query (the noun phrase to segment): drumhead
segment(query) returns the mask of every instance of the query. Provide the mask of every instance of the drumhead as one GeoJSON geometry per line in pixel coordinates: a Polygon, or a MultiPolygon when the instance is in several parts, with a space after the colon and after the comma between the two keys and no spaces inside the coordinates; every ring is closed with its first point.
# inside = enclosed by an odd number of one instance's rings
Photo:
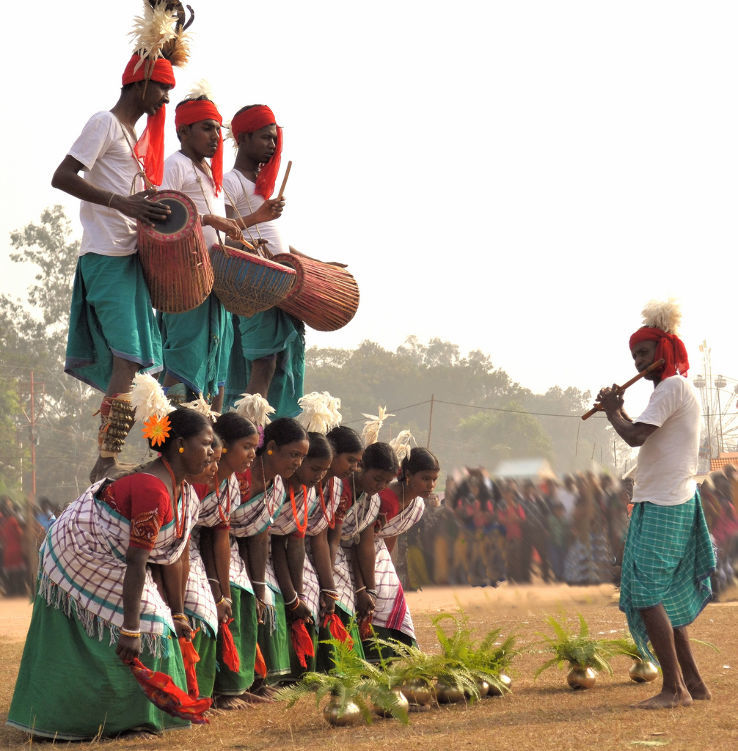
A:
{"type": "Polygon", "coordinates": [[[183,200],[184,196],[180,197],[171,196],[163,197],[155,196],[154,199],[169,206],[171,212],[165,220],[154,222],[156,231],[164,235],[174,234],[181,231],[186,227],[191,215],[190,206],[183,200]]]}

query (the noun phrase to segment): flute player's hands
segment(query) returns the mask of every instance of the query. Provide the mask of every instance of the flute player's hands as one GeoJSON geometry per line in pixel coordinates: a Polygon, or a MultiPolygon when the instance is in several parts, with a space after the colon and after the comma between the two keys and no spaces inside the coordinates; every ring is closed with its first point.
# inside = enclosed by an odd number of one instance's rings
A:
{"type": "Polygon", "coordinates": [[[597,396],[597,401],[604,412],[609,415],[615,413],[623,407],[624,401],[622,392],[617,384],[613,384],[612,387],[603,387],[599,392],[597,396]]]}

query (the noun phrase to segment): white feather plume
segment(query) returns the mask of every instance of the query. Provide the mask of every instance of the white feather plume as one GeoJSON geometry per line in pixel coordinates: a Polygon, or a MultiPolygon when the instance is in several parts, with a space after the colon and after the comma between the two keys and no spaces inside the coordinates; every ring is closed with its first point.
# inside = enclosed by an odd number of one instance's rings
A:
{"type": "Polygon", "coordinates": [[[670,298],[665,301],[652,300],[648,302],[642,311],[643,321],[643,326],[655,327],[672,334],[678,334],[678,330],[682,317],[681,309],[676,299],[670,298]]]}
{"type": "Polygon", "coordinates": [[[387,408],[379,406],[377,415],[373,415],[362,413],[367,420],[362,431],[362,441],[366,447],[378,441],[379,433],[383,424],[386,419],[395,415],[387,412],[387,408]]]}
{"type": "Polygon", "coordinates": [[[389,441],[389,444],[392,448],[397,458],[400,464],[410,453],[413,445],[417,445],[413,436],[409,430],[401,430],[395,438],[389,441]]]}
{"type": "Polygon", "coordinates": [[[340,399],[333,397],[325,390],[324,392],[313,392],[306,394],[299,399],[298,403],[302,409],[302,413],[296,418],[307,431],[326,434],[333,428],[340,425],[342,417],[340,413],[340,399]]]}
{"type": "Polygon", "coordinates": [[[131,405],[135,408],[137,419],[142,422],[154,415],[161,417],[173,411],[175,407],[169,402],[159,382],[149,374],[137,373],[134,377],[129,395],[131,405]]]}
{"type": "Polygon", "coordinates": [[[207,97],[211,102],[214,101],[211,87],[208,81],[203,78],[196,82],[192,87],[186,96],[184,100],[197,99],[203,96],[207,97]]]}
{"type": "Polygon", "coordinates": [[[191,409],[201,414],[212,422],[214,422],[220,415],[220,413],[213,411],[207,401],[204,399],[202,394],[199,394],[198,398],[192,401],[184,403],[180,406],[191,409]]]}
{"type": "Polygon", "coordinates": [[[134,42],[134,50],[142,57],[135,67],[136,71],[146,58],[152,62],[161,56],[162,48],[177,37],[176,24],[178,19],[175,11],[166,9],[166,2],[159,2],[153,9],[148,2],[144,2],[144,8],[143,15],[135,18],[133,28],[130,34],[134,42]]]}
{"type": "Polygon", "coordinates": [[[264,427],[270,422],[269,415],[275,413],[275,408],[271,406],[267,400],[259,394],[245,393],[241,395],[242,398],[234,403],[234,411],[252,422],[258,427],[264,427]]]}

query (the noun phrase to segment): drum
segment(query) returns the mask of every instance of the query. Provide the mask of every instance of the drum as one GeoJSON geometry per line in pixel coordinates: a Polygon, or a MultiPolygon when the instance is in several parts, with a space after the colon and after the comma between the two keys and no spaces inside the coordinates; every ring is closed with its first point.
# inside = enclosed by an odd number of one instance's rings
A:
{"type": "Polygon", "coordinates": [[[294,284],[297,276],[293,269],[244,251],[229,247],[212,246],[210,256],[214,273],[214,292],[227,310],[238,315],[249,316],[275,306],[287,295],[294,284]]]}
{"type": "Polygon", "coordinates": [[[275,256],[273,261],[295,269],[297,276],[294,286],[287,296],[277,306],[291,315],[303,321],[307,325],[319,331],[333,331],[341,328],[351,321],[357,310],[359,302],[359,289],[354,277],[344,268],[292,253],[284,253],[275,256]]]}
{"type": "Polygon", "coordinates": [[[186,195],[177,191],[165,190],[153,194],[151,199],[167,204],[172,211],[168,217],[152,226],[138,222],[138,253],[150,294],[153,307],[162,312],[171,313],[181,313],[197,307],[207,298],[213,287],[213,270],[204,239],[197,209],[191,199],[186,195]]]}

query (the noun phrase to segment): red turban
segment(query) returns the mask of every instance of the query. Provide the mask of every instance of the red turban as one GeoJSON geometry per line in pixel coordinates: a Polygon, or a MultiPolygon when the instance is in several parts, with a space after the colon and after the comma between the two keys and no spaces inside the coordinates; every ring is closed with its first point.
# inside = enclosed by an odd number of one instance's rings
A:
{"type": "Polygon", "coordinates": [[[688,355],[684,344],[676,334],[670,334],[657,327],[644,326],[637,330],[630,338],[629,345],[631,350],[638,344],[644,341],[655,341],[657,344],[654,361],[664,358],[665,363],[660,380],[678,374],[686,377],[689,369],[688,355]]]}
{"type": "MultiPolygon", "coordinates": [[[[143,165],[147,178],[155,185],[160,185],[163,179],[164,157],[164,131],[166,112],[164,105],[154,115],[148,115],[146,128],[137,142],[134,149],[134,154],[143,165]]],[[[122,78],[123,85],[133,83],[147,79],[173,87],[175,80],[171,63],[165,58],[160,57],[153,62],[149,61],[134,53],[126,66],[122,78]]]]}
{"type": "MultiPolygon", "coordinates": [[[[222,118],[215,104],[209,100],[198,99],[185,101],[179,104],[175,111],[175,125],[177,129],[182,125],[189,125],[206,120],[214,120],[222,125],[222,118]]],[[[222,188],[223,164],[223,141],[221,133],[217,149],[211,161],[211,168],[217,196],[222,188]]]]}
{"type": "MultiPolygon", "coordinates": [[[[256,105],[237,114],[232,120],[231,127],[234,138],[238,142],[239,136],[245,133],[250,134],[266,126],[276,124],[276,118],[269,107],[262,105],[256,105]]],[[[273,192],[280,165],[282,148],[282,128],[277,125],[277,132],[276,147],[274,153],[268,162],[260,169],[255,186],[255,192],[260,195],[266,200],[270,198],[273,192]]]]}

